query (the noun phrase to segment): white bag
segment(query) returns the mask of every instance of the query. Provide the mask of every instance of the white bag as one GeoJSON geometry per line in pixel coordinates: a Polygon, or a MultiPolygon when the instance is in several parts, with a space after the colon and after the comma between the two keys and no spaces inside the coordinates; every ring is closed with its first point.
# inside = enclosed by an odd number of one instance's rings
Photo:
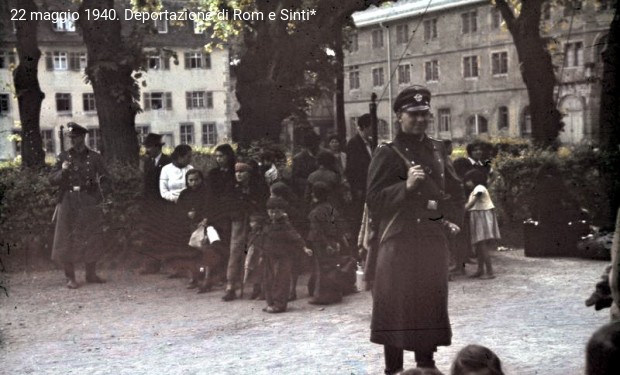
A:
{"type": "Polygon", "coordinates": [[[216,241],[221,240],[218,233],[213,226],[209,226],[205,228],[204,226],[199,226],[192,234],[189,241],[188,246],[200,249],[203,245],[207,243],[212,244],[216,241]]]}

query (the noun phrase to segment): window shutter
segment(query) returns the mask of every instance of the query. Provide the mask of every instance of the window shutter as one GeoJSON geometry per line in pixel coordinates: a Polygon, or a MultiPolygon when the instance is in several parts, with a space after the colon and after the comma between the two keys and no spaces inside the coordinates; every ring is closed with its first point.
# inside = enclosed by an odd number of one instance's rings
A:
{"type": "Polygon", "coordinates": [[[211,69],[211,55],[207,53],[208,54],[203,54],[204,57],[202,58],[204,59],[203,63],[203,67],[206,69],[211,69]]]}
{"type": "Polygon", "coordinates": [[[170,110],[172,109],[172,93],[170,92],[166,92],[165,95],[165,109],[170,110]]]}
{"type": "Polygon", "coordinates": [[[150,93],[144,93],[143,97],[144,99],[144,111],[151,110],[151,102],[150,93]]]}
{"type": "Polygon", "coordinates": [[[46,70],[53,70],[54,68],[54,66],[52,54],[51,52],[46,52],[45,55],[46,66],[46,70]]]}
{"type": "Polygon", "coordinates": [[[163,55],[165,56],[161,56],[161,58],[163,61],[163,69],[166,70],[170,70],[170,58],[171,57],[163,55]]]}
{"type": "Polygon", "coordinates": [[[16,56],[14,52],[9,52],[8,55],[8,59],[9,65],[14,64],[16,64],[16,56]]]}
{"type": "Polygon", "coordinates": [[[186,92],[186,108],[188,109],[192,109],[192,96],[190,92],[186,92]]]}
{"type": "Polygon", "coordinates": [[[184,61],[185,69],[190,69],[190,53],[185,53],[184,56],[184,61]]]}
{"type": "Polygon", "coordinates": [[[75,71],[79,71],[79,54],[72,52],[70,52],[68,58],[69,56],[69,70],[75,71]]]}

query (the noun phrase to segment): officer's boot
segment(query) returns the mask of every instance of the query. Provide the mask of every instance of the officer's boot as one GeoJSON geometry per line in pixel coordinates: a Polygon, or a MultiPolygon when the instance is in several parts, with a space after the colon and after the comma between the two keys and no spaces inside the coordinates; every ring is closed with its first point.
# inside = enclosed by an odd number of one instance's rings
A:
{"type": "Polygon", "coordinates": [[[86,263],[86,282],[91,283],[106,283],[106,280],[99,277],[96,273],[96,263],[94,262],[92,263],[86,263]]]}
{"type": "Polygon", "coordinates": [[[75,271],[73,263],[65,263],[64,268],[65,275],[67,280],[67,285],[66,283],[67,288],[72,289],[77,289],[79,286],[75,278],[75,271]]]}

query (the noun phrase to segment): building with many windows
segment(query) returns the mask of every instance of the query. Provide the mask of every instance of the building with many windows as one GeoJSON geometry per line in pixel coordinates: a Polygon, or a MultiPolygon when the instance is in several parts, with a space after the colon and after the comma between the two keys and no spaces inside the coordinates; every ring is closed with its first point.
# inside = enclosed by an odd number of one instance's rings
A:
{"type": "MultiPolygon", "coordinates": [[[[432,124],[429,132],[441,138],[465,141],[477,137],[495,136],[530,137],[531,123],[528,111],[528,95],[520,73],[518,57],[510,34],[503,23],[501,15],[488,1],[474,0],[402,0],[380,7],[373,7],[353,15],[357,29],[345,54],[345,108],[350,136],[354,134],[356,119],[368,111],[371,94],[377,93],[380,138],[389,139],[395,130],[395,115],[391,112],[392,101],[401,90],[412,84],[424,84],[432,91],[432,124]]],[[[560,136],[561,142],[574,144],[591,140],[595,135],[597,130],[602,63],[600,55],[605,45],[609,25],[613,17],[613,10],[609,2],[582,2],[576,1],[573,9],[546,5],[543,10],[542,27],[550,41],[550,49],[556,69],[558,84],[556,91],[558,105],[564,116],[565,129],[560,136]]]]}
{"type": "MultiPolygon", "coordinates": [[[[210,146],[229,140],[231,124],[236,118],[233,108],[235,102],[230,82],[229,55],[227,50],[216,50],[209,54],[203,49],[209,38],[192,21],[171,23],[161,21],[153,23],[153,33],[146,38],[146,54],[148,69],[142,76],[146,86],[141,88],[141,104],[143,111],[136,116],[137,136],[142,137],[150,132],[162,133],[167,147],[184,143],[197,146],[210,146]]],[[[39,47],[43,53],[39,65],[39,81],[45,96],[42,105],[40,124],[44,147],[47,153],[52,155],[60,152],[60,127],[70,122],[76,122],[88,128],[87,144],[95,150],[101,150],[101,138],[96,109],[96,99],[91,85],[85,82],[84,70],[87,62],[86,49],[79,31],[71,20],[39,21],[39,47]]],[[[3,19],[2,24],[0,55],[0,80],[4,83],[0,88],[0,159],[10,159],[19,154],[19,143],[9,136],[20,132],[19,110],[12,85],[11,69],[17,64],[14,27],[10,20],[3,19]]],[[[77,5],[70,1],[56,0],[51,2],[50,9],[76,9],[77,5]]],[[[167,10],[176,7],[173,2],[167,5],[167,10]]]]}

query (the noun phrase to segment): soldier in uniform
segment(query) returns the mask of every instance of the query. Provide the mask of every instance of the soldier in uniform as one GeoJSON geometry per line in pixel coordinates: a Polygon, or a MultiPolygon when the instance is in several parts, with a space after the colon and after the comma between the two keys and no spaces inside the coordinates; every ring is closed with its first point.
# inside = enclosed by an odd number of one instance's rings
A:
{"type": "Polygon", "coordinates": [[[458,215],[453,215],[453,208],[463,204],[460,182],[447,156],[442,142],[431,138],[425,134],[430,118],[430,91],[422,86],[413,86],[404,90],[397,96],[393,108],[397,115],[400,129],[393,142],[381,146],[376,151],[369,167],[367,201],[373,220],[377,221],[379,246],[376,264],[373,292],[373,309],[371,327],[371,342],[384,345],[386,374],[395,374],[403,369],[403,350],[414,351],[418,367],[436,367],[433,357],[437,347],[451,345],[451,331],[448,313],[448,273],[449,255],[446,234],[457,234],[459,227],[453,223],[458,215]]]}
{"type": "Polygon", "coordinates": [[[75,123],[68,123],[69,135],[73,147],[59,155],[57,164],[49,176],[50,183],[59,187],[59,202],[56,213],[56,223],[52,253],[52,260],[62,265],[64,269],[68,288],[75,289],[79,286],[76,280],[74,264],[78,262],[84,262],[86,270],[86,283],[106,283],[96,273],[96,263],[100,258],[103,252],[103,215],[104,191],[102,187],[107,174],[102,155],[86,147],[85,142],[86,129],[75,123]]]}

